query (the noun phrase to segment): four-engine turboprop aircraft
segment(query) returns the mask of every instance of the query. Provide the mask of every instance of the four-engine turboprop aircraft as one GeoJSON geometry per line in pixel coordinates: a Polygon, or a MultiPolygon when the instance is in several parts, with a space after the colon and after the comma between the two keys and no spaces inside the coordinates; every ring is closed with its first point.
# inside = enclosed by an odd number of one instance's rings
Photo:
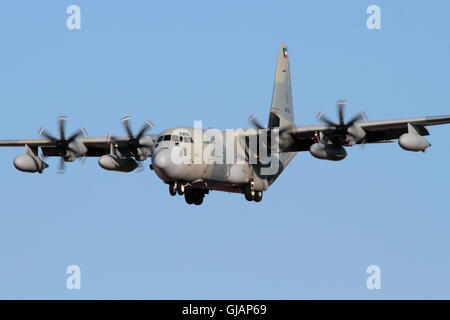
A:
{"type": "Polygon", "coordinates": [[[309,151],[315,158],[335,161],[342,160],[347,156],[345,148],[356,144],[393,142],[397,138],[400,147],[408,151],[425,151],[432,145],[423,137],[429,135],[427,126],[450,123],[450,115],[442,116],[408,118],[389,120],[367,121],[363,112],[346,122],[344,118],[345,101],[338,101],[338,122],[333,122],[320,113],[317,119],[324,124],[301,126],[296,126],[294,122],[289,63],[287,46],[283,44],[279,49],[271,108],[267,127],[262,126],[253,116],[248,120],[257,128],[245,130],[204,130],[200,128],[182,127],[167,129],[159,134],[146,134],[147,130],[154,126],[148,120],[138,133],[134,134],[130,128],[128,116],[122,120],[128,135],[122,136],[86,137],[82,128],[67,138],[65,131],[66,118],[59,117],[59,138],[52,136],[43,127],[39,132],[43,139],[9,140],[0,141],[0,146],[7,147],[25,146],[25,154],[15,157],[14,166],[20,171],[42,173],[48,166],[39,154],[39,147],[44,157],[51,156],[61,157],[60,170],[63,171],[66,162],[85,157],[99,157],[98,163],[103,169],[124,172],[131,172],[139,166],[138,162],[151,157],[152,161],[150,167],[164,183],[168,184],[170,195],[184,195],[187,203],[200,205],[209,190],[243,193],[248,201],[260,202],[264,193],[298,152],[309,151]]]}

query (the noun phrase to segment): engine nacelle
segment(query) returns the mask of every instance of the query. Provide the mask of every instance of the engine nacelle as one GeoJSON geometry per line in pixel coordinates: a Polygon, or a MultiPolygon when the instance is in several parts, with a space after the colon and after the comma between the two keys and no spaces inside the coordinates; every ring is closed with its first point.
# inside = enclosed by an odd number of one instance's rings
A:
{"type": "Polygon", "coordinates": [[[133,153],[134,156],[136,160],[141,161],[145,161],[150,155],[151,157],[151,149],[144,147],[142,147],[137,149],[137,153],[133,153]]]}
{"type": "Polygon", "coordinates": [[[412,133],[406,133],[402,135],[401,135],[398,141],[399,144],[402,149],[415,152],[421,151],[425,152],[427,148],[431,146],[431,144],[422,136],[418,134],[412,133]]]}
{"type": "Polygon", "coordinates": [[[48,167],[48,165],[38,157],[33,155],[28,154],[24,154],[16,157],[13,162],[16,169],[23,172],[33,173],[37,172],[42,173],[44,169],[48,167]]]}
{"type": "Polygon", "coordinates": [[[366,137],[366,133],[359,125],[355,124],[348,128],[348,133],[352,134],[350,135],[348,135],[346,141],[346,145],[348,146],[352,146],[361,141],[366,137]]]}
{"type": "Polygon", "coordinates": [[[109,155],[104,155],[98,159],[99,166],[106,170],[113,171],[126,172],[130,172],[136,169],[138,166],[137,162],[133,159],[129,158],[120,158],[114,155],[108,154],[109,155]]]}
{"type": "Polygon", "coordinates": [[[76,160],[76,159],[85,155],[87,151],[88,151],[86,146],[81,142],[77,139],[75,141],[69,144],[69,146],[70,150],[67,150],[65,155],[63,155],[64,160],[67,162],[72,162],[76,160]]]}
{"type": "Polygon", "coordinates": [[[316,143],[312,145],[311,144],[310,151],[311,155],[319,159],[325,160],[338,161],[342,160],[346,158],[347,154],[346,150],[342,147],[333,145],[334,144],[327,144],[325,145],[320,143],[316,143]]]}

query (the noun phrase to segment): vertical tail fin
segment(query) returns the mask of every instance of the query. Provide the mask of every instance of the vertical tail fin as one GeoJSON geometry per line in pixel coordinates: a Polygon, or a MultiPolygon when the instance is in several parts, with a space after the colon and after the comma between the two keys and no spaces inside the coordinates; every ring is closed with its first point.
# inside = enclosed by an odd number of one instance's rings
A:
{"type": "MultiPolygon", "coordinates": [[[[291,85],[289,60],[287,46],[283,43],[280,47],[278,55],[273,94],[268,126],[269,128],[286,127],[294,125],[294,120],[292,96],[291,85]]],[[[268,179],[269,185],[273,183],[295,156],[297,152],[284,152],[279,155],[280,166],[277,173],[268,179]]]]}
{"type": "Polygon", "coordinates": [[[290,126],[294,124],[294,120],[291,85],[289,60],[287,46],[283,43],[279,48],[273,92],[272,101],[268,126],[269,128],[290,126]]]}

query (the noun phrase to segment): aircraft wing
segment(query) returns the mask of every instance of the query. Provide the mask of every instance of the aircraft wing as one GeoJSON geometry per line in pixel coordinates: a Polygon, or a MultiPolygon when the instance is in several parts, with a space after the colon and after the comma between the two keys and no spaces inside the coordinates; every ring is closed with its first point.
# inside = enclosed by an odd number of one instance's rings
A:
{"type": "MultiPolygon", "coordinates": [[[[111,143],[116,144],[119,151],[125,154],[129,153],[127,142],[129,138],[126,136],[114,136],[112,141],[110,136],[103,136],[99,137],[81,137],[77,138],[77,141],[82,143],[87,149],[85,156],[92,157],[99,157],[105,154],[110,154],[110,147],[111,143]]],[[[45,157],[46,156],[59,156],[55,142],[53,142],[47,139],[42,139],[37,139],[4,140],[0,140],[0,147],[19,147],[27,145],[34,150],[40,147],[45,157]]],[[[149,134],[144,136],[150,137],[153,141],[157,138],[158,134],[149,134]]]]}
{"type": "MultiPolygon", "coordinates": [[[[397,119],[357,122],[357,125],[361,127],[366,133],[365,141],[358,142],[361,143],[380,143],[393,142],[392,140],[397,139],[403,134],[408,132],[408,124],[411,124],[418,128],[418,133],[423,136],[429,135],[429,132],[426,127],[434,125],[446,124],[450,123],[450,115],[443,116],[419,117],[397,119]]],[[[297,126],[287,131],[292,139],[292,143],[283,151],[287,152],[296,151],[308,151],[311,145],[315,143],[317,134],[328,129],[328,125],[318,124],[319,125],[297,126]]]]}

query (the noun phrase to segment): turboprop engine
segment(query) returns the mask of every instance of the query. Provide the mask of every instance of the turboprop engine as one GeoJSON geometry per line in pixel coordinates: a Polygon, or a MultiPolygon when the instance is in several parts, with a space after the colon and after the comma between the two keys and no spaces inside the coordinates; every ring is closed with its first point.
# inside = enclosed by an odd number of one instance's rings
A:
{"type": "Polygon", "coordinates": [[[138,167],[138,164],[134,159],[130,158],[123,158],[119,156],[112,154],[107,154],[99,158],[98,162],[100,166],[101,167],[106,170],[113,171],[126,172],[130,172],[134,170],[138,167]]]}
{"type": "Polygon", "coordinates": [[[331,144],[323,144],[318,142],[311,145],[310,150],[311,155],[319,159],[325,160],[338,161],[342,160],[346,158],[347,154],[346,150],[342,147],[331,144]]]}
{"type": "MultiPolygon", "coordinates": [[[[67,117],[61,115],[58,119],[59,133],[60,137],[58,138],[52,135],[43,127],[39,130],[39,134],[44,137],[48,139],[53,146],[54,150],[52,156],[59,156],[60,160],[58,172],[61,173],[65,172],[65,162],[74,162],[77,158],[84,157],[88,150],[84,144],[78,139],[82,135],[86,135],[85,129],[81,128],[72,134],[71,136],[67,137],[65,133],[65,129],[67,117]]],[[[46,154],[45,149],[43,152],[45,156],[46,154]]]]}
{"type": "Polygon", "coordinates": [[[356,115],[346,123],[344,117],[344,109],[347,101],[339,100],[337,103],[339,122],[337,123],[330,120],[321,112],[318,114],[317,119],[327,125],[329,127],[321,132],[320,133],[320,142],[324,144],[331,143],[338,146],[352,146],[358,143],[363,143],[367,133],[358,125],[358,121],[366,119],[366,115],[362,112],[356,115]]]}
{"type": "Polygon", "coordinates": [[[330,120],[321,113],[318,114],[317,119],[327,125],[327,128],[319,132],[315,132],[315,138],[317,142],[311,145],[310,150],[311,155],[319,159],[335,161],[345,160],[347,153],[344,146],[352,146],[359,143],[364,143],[366,137],[366,133],[357,122],[366,118],[365,114],[362,111],[346,123],[344,119],[344,109],[346,102],[340,99],[337,103],[339,122],[337,123],[330,120]]]}
{"type": "Polygon", "coordinates": [[[363,141],[366,137],[366,133],[358,124],[354,124],[348,128],[346,141],[345,145],[348,146],[353,146],[359,142],[363,141]]]}
{"type": "MultiPolygon", "coordinates": [[[[138,161],[143,161],[147,159],[151,154],[151,150],[154,142],[152,138],[144,135],[147,130],[154,127],[153,123],[151,121],[147,120],[137,134],[133,134],[129,121],[131,117],[127,116],[121,120],[125,129],[127,133],[128,138],[125,142],[128,153],[124,155],[124,159],[130,157],[134,157],[138,161]]],[[[116,137],[110,137],[111,141],[116,144],[120,143],[116,137]]]]}

